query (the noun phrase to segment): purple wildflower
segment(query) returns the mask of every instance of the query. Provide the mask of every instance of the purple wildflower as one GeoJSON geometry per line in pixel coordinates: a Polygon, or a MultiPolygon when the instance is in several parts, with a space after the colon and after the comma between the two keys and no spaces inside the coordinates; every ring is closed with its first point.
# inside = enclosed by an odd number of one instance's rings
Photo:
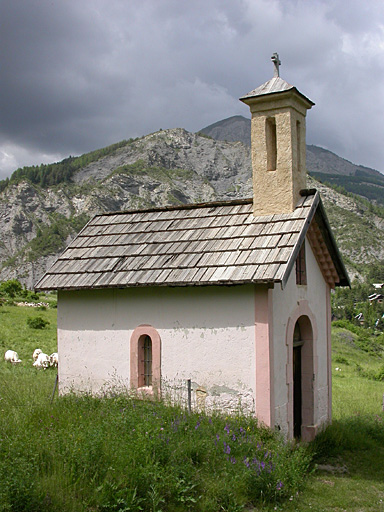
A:
{"type": "Polygon", "coordinates": [[[230,458],[232,464],[236,464],[236,460],[235,457],[232,456],[231,459],[230,458]]]}
{"type": "Polygon", "coordinates": [[[224,428],[224,429],[227,433],[228,435],[230,432],[230,427],[227,423],[224,428]]]}
{"type": "Polygon", "coordinates": [[[224,446],[224,453],[229,454],[230,454],[231,450],[230,446],[224,442],[223,444],[224,446]]]}
{"type": "Polygon", "coordinates": [[[276,488],[278,491],[282,490],[283,486],[283,485],[282,481],[279,481],[276,486],[276,488]]]}
{"type": "Polygon", "coordinates": [[[195,427],[195,431],[196,430],[199,428],[200,424],[200,422],[198,421],[195,427]]]}

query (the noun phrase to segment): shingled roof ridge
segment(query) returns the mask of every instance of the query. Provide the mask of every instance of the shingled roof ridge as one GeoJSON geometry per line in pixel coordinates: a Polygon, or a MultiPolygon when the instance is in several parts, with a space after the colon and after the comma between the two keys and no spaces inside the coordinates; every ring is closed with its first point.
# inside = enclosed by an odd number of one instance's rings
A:
{"type": "MultiPolygon", "coordinates": [[[[95,217],[102,216],[108,216],[129,214],[138,213],[145,213],[167,211],[174,211],[195,209],[202,208],[208,208],[226,206],[231,206],[252,204],[253,198],[240,198],[242,199],[226,200],[214,201],[199,203],[190,203],[178,205],[170,205],[154,207],[143,208],[113,211],[96,214],[95,217]]],[[[315,195],[317,191],[316,189],[304,189],[299,192],[304,197],[315,195]]]]}
{"type": "Polygon", "coordinates": [[[200,203],[190,203],[179,205],[169,205],[165,206],[144,208],[140,209],[124,210],[120,210],[96,214],[95,217],[102,216],[108,216],[128,214],[139,213],[145,213],[167,211],[190,210],[190,209],[207,208],[226,206],[246,205],[252,203],[252,198],[243,198],[241,199],[229,200],[215,201],[200,203]]]}

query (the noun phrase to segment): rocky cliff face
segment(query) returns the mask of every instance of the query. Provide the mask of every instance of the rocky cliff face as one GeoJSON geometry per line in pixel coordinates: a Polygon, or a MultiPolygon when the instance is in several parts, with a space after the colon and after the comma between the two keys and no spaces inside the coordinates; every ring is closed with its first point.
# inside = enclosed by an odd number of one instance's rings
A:
{"type": "MultiPolygon", "coordinates": [[[[241,196],[248,191],[251,185],[250,176],[250,148],[239,142],[233,143],[218,141],[196,134],[189,133],[183,129],[173,129],[160,131],[137,140],[131,144],[120,149],[113,155],[104,158],[85,167],[76,174],[74,181],[81,184],[94,180],[99,183],[104,181],[113,179],[113,172],[122,167],[141,161],[143,168],[159,168],[171,170],[184,170],[192,174],[187,177],[209,187],[212,193],[223,195],[228,198],[241,196]]],[[[198,195],[182,176],[175,184],[184,190],[187,196],[191,194],[197,198],[198,195]]],[[[140,172],[137,172],[132,182],[133,193],[137,193],[141,184],[140,179],[140,172]]],[[[158,184],[154,175],[154,186],[158,184]]],[[[203,196],[209,191],[204,189],[203,196]]]]}
{"type": "MultiPolygon", "coordinates": [[[[160,131],[132,142],[109,155],[91,163],[77,171],[70,183],[66,183],[50,188],[43,188],[25,181],[9,185],[0,195],[0,281],[16,277],[29,287],[33,286],[87,219],[98,213],[172,204],[204,202],[220,199],[233,199],[252,196],[250,147],[242,143],[219,141],[179,129],[160,131]]],[[[321,189],[325,203],[329,208],[330,220],[343,253],[353,264],[384,258],[384,220],[374,215],[356,201],[317,184],[321,189]],[[360,230],[364,231],[365,243],[360,246],[355,239],[362,235],[360,230]]]]}
{"type": "MultiPolygon", "coordinates": [[[[306,161],[308,172],[313,173],[335,174],[337,175],[354,176],[359,173],[375,177],[381,180],[380,181],[384,179],[382,174],[376,170],[352,163],[345,159],[326,149],[313,145],[307,145],[306,150],[307,154],[306,161]]],[[[241,141],[246,145],[250,146],[251,142],[251,120],[242,116],[234,116],[229,118],[219,121],[202,129],[200,132],[209,136],[217,140],[236,141],[241,141]]]]}

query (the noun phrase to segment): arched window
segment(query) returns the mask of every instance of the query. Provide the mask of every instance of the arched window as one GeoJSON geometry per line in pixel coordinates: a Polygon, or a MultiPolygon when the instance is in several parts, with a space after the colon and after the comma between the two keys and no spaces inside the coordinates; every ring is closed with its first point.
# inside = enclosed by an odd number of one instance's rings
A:
{"type": "Polygon", "coordinates": [[[160,391],[161,377],[161,343],[160,336],[156,329],[149,325],[141,325],[134,330],[131,336],[130,343],[130,379],[131,387],[135,389],[145,388],[145,393],[157,393],[160,391]]]}
{"type": "Polygon", "coordinates": [[[144,335],[139,338],[139,358],[138,362],[139,366],[139,387],[144,386],[152,386],[152,341],[149,335],[144,335]]]}

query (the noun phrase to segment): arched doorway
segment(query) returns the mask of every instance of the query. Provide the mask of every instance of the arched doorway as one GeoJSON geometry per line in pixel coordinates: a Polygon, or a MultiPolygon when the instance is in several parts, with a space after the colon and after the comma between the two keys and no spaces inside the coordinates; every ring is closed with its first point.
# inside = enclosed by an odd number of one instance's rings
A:
{"type": "Polygon", "coordinates": [[[313,332],[310,320],[307,315],[302,315],[296,321],[293,332],[292,349],[292,372],[293,394],[292,398],[293,418],[293,434],[295,438],[301,438],[302,434],[302,427],[312,425],[314,420],[314,374],[313,341],[313,332]]]}
{"type": "Polygon", "coordinates": [[[293,342],[293,418],[294,438],[301,438],[302,414],[302,386],[301,363],[301,350],[303,344],[299,322],[296,322],[294,331],[293,342]]]}

